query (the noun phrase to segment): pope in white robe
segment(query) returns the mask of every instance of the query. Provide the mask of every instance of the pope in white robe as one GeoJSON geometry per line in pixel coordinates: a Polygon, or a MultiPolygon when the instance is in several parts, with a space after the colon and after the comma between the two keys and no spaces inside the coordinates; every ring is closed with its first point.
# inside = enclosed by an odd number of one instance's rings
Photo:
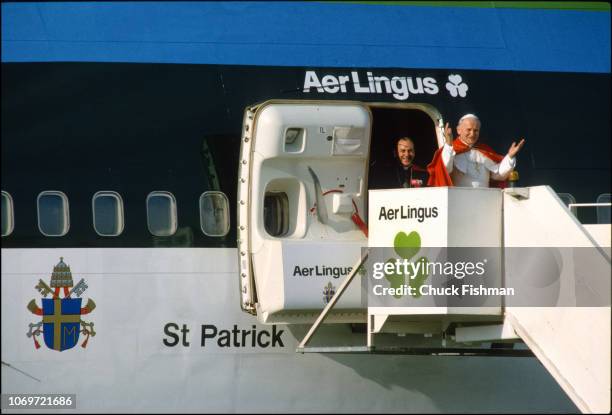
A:
{"type": "Polygon", "coordinates": [[[480,131],[480,120],[474,114],[467,114],[460,119],[457,127],[458,137],[452,141],[452,131],[447,123],[445,127],[445,144],[436,154],[433,161],[428,167],[430,178],[428,185],[433,186],[446,186],[451,185],[463,187],[489,187],[490,180],[505,181],[516,165],[516,155],[525,143],[523,138],[517,144],[513,142],[507,154],[502,157],[487,146],[482,144],[477,144],[480,131]]]}

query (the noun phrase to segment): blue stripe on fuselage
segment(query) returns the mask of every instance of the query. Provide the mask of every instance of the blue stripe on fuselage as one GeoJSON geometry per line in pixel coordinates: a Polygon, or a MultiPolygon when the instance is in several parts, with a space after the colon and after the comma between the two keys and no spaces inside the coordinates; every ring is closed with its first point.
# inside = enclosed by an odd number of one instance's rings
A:
{"type": "Polygon", "coordinates": [[[60,61],[227,64],[280,66],[436,68],[610,73],[610,11],[594,11],[369,5],[304,2],[215,2],[132,2],[76,3],[2,3],[2,62],[49,62],[60,61]]]}

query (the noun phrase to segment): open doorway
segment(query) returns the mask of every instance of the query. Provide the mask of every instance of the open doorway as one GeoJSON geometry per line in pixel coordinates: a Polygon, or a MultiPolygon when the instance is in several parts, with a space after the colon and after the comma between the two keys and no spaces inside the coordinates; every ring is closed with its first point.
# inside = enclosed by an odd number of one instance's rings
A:
{"type": "Polygon", "coordinates": [[[419,108],[412,107],[410,108],[385,105],[372,105],[370,108],[373,120],[370,149],[370,159],[368,175],[369,189],[397,188],[399,184],[394,181],[389,173],[399,161],[394,157],[397,139],[401,137],[410,137],[414,143],[415,151],[414,163],[424,169],[431,162],[434,152],[439,147],[434,118],[440,118],[437,112],[433,107],[419,105],[419,108]]]}

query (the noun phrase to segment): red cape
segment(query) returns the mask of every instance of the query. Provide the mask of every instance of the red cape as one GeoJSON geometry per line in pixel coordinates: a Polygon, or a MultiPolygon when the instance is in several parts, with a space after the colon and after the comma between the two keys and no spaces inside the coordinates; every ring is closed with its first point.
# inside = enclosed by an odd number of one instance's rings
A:
{"type": "MultiPolygon", "coordinates": [[[[431,187],[449,186],[453,186],[452,180],[446,169],[442,159],[443,147],[438,149],[435,153],[431,163],[426,167],[429,174],[429,179],[427,185],[431,187]]],[[[483,155],[496,163],[500,163],[504,157],[496,153],[488,145],[477,143],[473,148],[479,150],[483,155]]],[[[461,154],[470,150],[470,148],[457,137],[453,142],[453,148],[457,154],[461,154]]],[[[505,181],[496,181],[490,180],[490,186],[504,188],[506,183],[505,181]]]]}

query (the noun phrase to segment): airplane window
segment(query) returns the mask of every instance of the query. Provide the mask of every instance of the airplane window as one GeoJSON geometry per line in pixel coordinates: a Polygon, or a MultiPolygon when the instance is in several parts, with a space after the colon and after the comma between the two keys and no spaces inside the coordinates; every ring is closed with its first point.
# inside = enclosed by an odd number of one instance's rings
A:
{"type": "Polygon", "coordinates": [[[42,191],[37,198],[38,220],[39,231],[46,236],[63,236],[69,231],[69,208],[68,199],[64,193],[57,191],[42,191]]]}
{"type": "MultiPolygon", "coordinates": [[[[611,224],[611,206],[610,205],[606,206],[597,206],[597,224],[611,224]]],[[[611,193],[605,193],[600,195],[599,195],[596,201],[598,203],[611,203],[611,193]]]]}
{"type": "Polygon", "coordinates": [[[208,236],[218,237],[225,236],[229,231],[230,226],[229,211],[229,202],[226,195],[222,192],[216,191],[202,193],[199,200],[200,216],[201,228],[203,233],[208,236]]]}
{"type": "Polygon", "coordinates": [[[150,233],[156,236],[169,236],[174,234],[177,229],[177,215],[176,200],[172,194],[168,192],[159,191],[155,191],[150,193],[147,197],[146,206],[147,204],[147,222],[150,233]]]}
{"type": "MultiPolygon", "coordinates": [[[[575,198],[572,194],[568,193],[557,193],[558,196],[565,205],[568,206],[571,204],[575,204],[576,203],[576,199],[575,198]]],[[[570,210],[574,215],[575,217],[577,213],[577,208],[575,207],[571,207],[570,210]]]]}
{"type": "Polygon", "coordinates": [[[288,128],[285,132],[285,138],[284,151],[288,153],[297,153],[302,152],[304,148],[305,138],[305,128],[288,128]]]}
{"type": "Polygon", "coordinates": [[[11,234],[13,230],[14,224],[14,216],[13,203],[12,198],[8,192],[2,191],[1,214],[2,217],[1,234],[3,237],[11,234]]]}
{"type": "Polygon", "coordinates": [[[95,231],[102,236],[117,236],[122,233],[124,226],[123,203],[121,197],[118,193],[110,191],[101,191],[94,194],[92,199],[93,211],[93,222],[95,231]]]}
{"type": "Polygon", "coordinates": [[[279,237],[287,234],[289,229],[289,202],[287,194],[283,192],[266,192],[264,200],[264,225],[267,233],[272,236],[279,237]]]}

